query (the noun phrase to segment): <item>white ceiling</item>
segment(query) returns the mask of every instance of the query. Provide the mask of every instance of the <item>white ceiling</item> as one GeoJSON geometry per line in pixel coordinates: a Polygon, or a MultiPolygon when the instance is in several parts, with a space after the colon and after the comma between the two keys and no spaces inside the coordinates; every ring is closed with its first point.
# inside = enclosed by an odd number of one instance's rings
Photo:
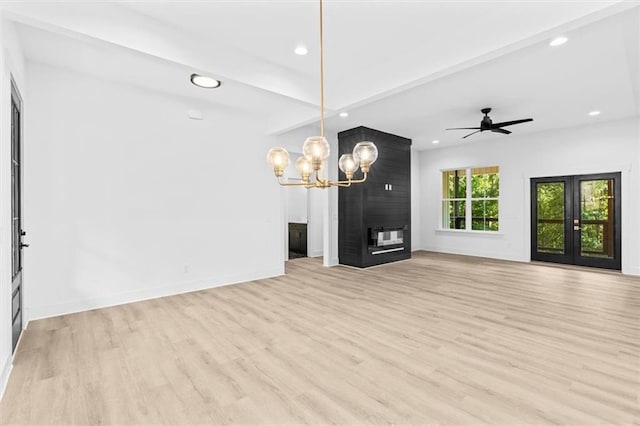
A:
{"type": "Polygon", "coordinates": [[[495,122],[509,121],[523,118],[534,118],[533,122],[517,125],[509,128],[514,135],[611,120],[615,120],[639,115],[639,36],[638,15],[625,13],[617,15],[567,33],[570,39],[565,45],[553,48],[549,46],[547,40],[514,52],[370,103],[352,111],[347,119],[331,118],[328,126],[333,130],[350,128],[360,124],[384,129],[389,132],[411,137],[417,149],[429,149],[507,136],[485,132],[462,140],[471,130],[444,130],[450,127],[478,127],[483,115],[479,110],[484,107],[493,107],[490,115],[495,122]],[[600,116],[592,117],[587,114],[595,109],[601,111],[600,116]],[[441,142],[436,146],[432,144],[433,139],[441,142]],[[631,30],[635,30],[635,38],[630,36],[631,30]]]}
{"type": "MultiPolygon", "coordinates": [[[[433,149],[432,139],[440,139],[439,147],[460,143],[465,131],[444,132],[443,128],[476,126],[481,118],[480,108],[491,105],[494,122],[533,117],[534,122],[512,127],[514,134],[585,124],[597,120],[610,120],[639,115],[639,69],[640,9],[638,1],[335,1],[325,0],[326,99],[329,110],[328,128],[334,132],[362,124],[412,138],[417,149],[433,149]],[[565,33],[570,42],[555,49],[548,46],[550,37],[565,33]],[[335,114],[346,109],[351,115],[343,120],[335,114]],[[603,112],[595,118],[586,115],[593,108],[603,112]]],[[[146,2],[6,2],[2,3],[3,17],[19,23],[19,33],[29,59],[243,111],[267,118],[266,132],[278,134],[317,122],[319,97],[318,66],[318,13],[316,1],[262,1],[146,2]],[[193,70],[222,78],[224,85],[215,91],[201,91],[189,84],[188,77],[193,70]],[[309,47],[309,54],[303,58],[292,53],[297,43],[309,47]]],[[[509,136],[482,133],[464,141],[509,136]]]]}

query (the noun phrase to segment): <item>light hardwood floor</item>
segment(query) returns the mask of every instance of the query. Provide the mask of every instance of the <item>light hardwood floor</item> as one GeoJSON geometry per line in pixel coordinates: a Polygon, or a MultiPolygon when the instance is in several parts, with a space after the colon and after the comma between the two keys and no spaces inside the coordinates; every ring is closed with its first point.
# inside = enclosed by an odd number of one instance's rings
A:
{"type": "Polygon", "coordinates": [[[0,424],[435,424],[640,424],[640,279],[609,273],[419,252],[411,260],[364,270],[341,267],[323,268],[318,259],[299,259],[288,262],[286,276],[31,322],[23,337],[0,409],[0,424]]]}

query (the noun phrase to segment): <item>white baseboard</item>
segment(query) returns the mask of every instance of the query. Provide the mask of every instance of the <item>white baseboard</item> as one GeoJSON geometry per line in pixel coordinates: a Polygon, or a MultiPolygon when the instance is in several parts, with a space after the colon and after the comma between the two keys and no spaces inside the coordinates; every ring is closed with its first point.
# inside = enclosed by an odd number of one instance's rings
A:
{"type": "Polygon", "coordinates": [[[339,259],[337,258],[332,258],[334,259],[329,259],[328,264],[324,264],[324,266],[329,267],[335,266],[339,264],[339,259]]]}
{"type": "Polygon", "coordinates": [[[12,368],[13,366],[12,361],[12,357],[10,354],[5,360],[0,375],[0,399],[1,401],[6,389],[12,368]]]}
{"type": "MultiPolygon", "coordinates": [[[[487,252],[479,253],[475,251],[460,249],[435,248],[427,247],[419,249],[420,250],[443,253],[464,255],[478,257],[483,257],[509,261],[524,262],[530,262],[531,260],[518,257],[506,257],[500,253],[494,252],[487,252]]],[[[626,275],[640,276],[640,266],[624,267],[622,273],[626,275]]]]}
{"type": "Polygon", "coordinates": [[[503,260],[521,262],[529,262],[529,259],[524,259],[518,256],[513,255],[507,256],[502,252],[497,252],[487,251],[479,252],[475,250],[471,250],[455,248],[429,247],[424,247],[419,250],[437,252],[442,253],[463,255],[477,257],[482,257],[503,260]]]}
{"type": "Polygon", "coordinates": [[[179,283],[129,292],[115,294],[57,304],[34,307],[28,307],[24,310],[29,321],[112,306],[169,296],[240,283],[283,275],[285,270],[281,267],[254,272],[216,278],[179,283]]]}
{"type": "Polygon", "coordinates": [[[632,267],[634,266],[631,267],[623,268],[623,271],[622,271],[624,274],[629,275],[640,276],[640,266],[638,266],[632,267]]]}

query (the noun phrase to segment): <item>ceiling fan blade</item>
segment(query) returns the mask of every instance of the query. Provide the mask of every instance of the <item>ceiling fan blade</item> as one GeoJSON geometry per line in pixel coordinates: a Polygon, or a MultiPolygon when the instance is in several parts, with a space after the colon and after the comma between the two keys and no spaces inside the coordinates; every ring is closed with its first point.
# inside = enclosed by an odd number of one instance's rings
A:
{"type": "Polygon", "coordinates": [[[491,131],[492,132],[500,133],[505,134],[509,134],[513,133],[511,131],[500,128],[492,128],[491,131]]]}
{"type": "Polygon", "coordinates": [[[468,137],[479,132],[481,132],[481,130],[477,130],[477,131],[471,133],[466,135],[467,136],[463,136],[463,139],[468,137]]]}
{"type": "Polygon", "coordinates": [[[479,127],[467,127],[463,128],[448,128],[444,130],[458,130],[462,129],[467,130],[478,130],[481,128],[479,127]]]}
{"type": "Polygon", "coordinates": [[[495,128],[508,126],[532,121],[534,120],[531,118],[526,118],[528,119],[523,119],[505,122],[497,123],[493,123],[491,128],[495,128]]]}

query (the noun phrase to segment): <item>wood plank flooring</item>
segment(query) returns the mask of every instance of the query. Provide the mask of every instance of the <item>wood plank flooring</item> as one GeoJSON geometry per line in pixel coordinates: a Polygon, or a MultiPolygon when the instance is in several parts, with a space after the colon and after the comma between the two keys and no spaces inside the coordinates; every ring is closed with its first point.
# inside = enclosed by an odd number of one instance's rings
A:
{"type": "Polygon", "coordinates": [[[31,322],[23,336],[6,393],[0,405],[0,424],[280,424],[501,424],[640,424],[640,279],[616,274],[421,252],[411,260],[364,270],[343,267],[323,268],[319,260],[307,258],[288,261],[286,276],[31,322]]]}

